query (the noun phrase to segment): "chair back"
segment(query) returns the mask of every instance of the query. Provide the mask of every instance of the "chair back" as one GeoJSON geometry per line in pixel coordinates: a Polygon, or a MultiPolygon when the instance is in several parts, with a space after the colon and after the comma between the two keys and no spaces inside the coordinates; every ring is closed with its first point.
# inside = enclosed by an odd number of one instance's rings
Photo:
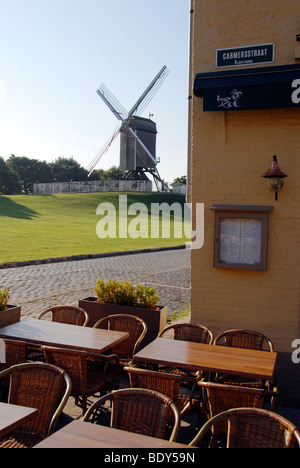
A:
{"type": "MultiPolygon", "coordinates": [[[[209,416],[211,418],[230,409],[242,407],[257,408],[263,408],[264,404],[267,399],[271,400],[271,409],[275,409],[277,405],[277,401],[278,395],[276,391],[268,391],[263,389],[229,385],[210,382],[198,382],[198,384],[203,390],[202,395],[204,407],[208,408],[209,416]]],[[[212,429],[213,435],[224,433],[226,432],[226,425],[225,421],[219,421],[212,429]]]]}
{"type": "Polygon", "coordinates": [[[83,309],[75,306],[71,306],[65,305],[67,306],[57,306],[49,308],[44,311],[39,315],[38,320],[48,313],[52,313],[52,321],[80,326],[87,326],[89,319],[88,313],[83,309]]]}
{"type": "Polygon", "coordinates": [[[164,438],[170,421],[173,427],[169,440],[174,442],[178,435],[180,423],[180,418],[179,413],[173,401],[167,396],[149,389],[144,389],[130,388],[128,389],[116,390],[96,401],[88,410],[82,420],[87,421],[94,412],[108,401],[111,401],[112,409],[110,425],[114,428],[158,438],[164,438]]]}
{"type": "Polygon", "coordinates": [[[130,381],[131,388],[145,388],[157,391],[167,396],[173,400],[176,405],[179,396],[179,392],[181,379],[180,375],[164,373],[136,367],[130,366],[123,369],[128,372],[130,381]]]}
{"type": "Polygon", "coordinates": [[[72,350],[59,348],[55,348],[43,346],[41,349],[44,353],[46,361],[49,364],[54,365],[63,369],[67,372],[72,382],[72,393],[74,392],[80,394],[86,393],[87,387],[87,363],[88,353],[84,351],[72,350]]]}
{"type": "Polygon", "coordinates": [[[226,448],[295,448],[296,443],[300,448],[300,435],[295,425],[281,416],[268,410],[252,408],[234,408],[217,415],[208,421],[200,430],[198,434],[195,438],[189,445],[194,446],[199,446],[206,434],[216,422],[225,421],[227,429],[227,444],[226,448]]]}
{"type": "Polygon", "coordinates": [[[55,427],[57,421],[69,397],[71,390],[71,380],[64,370],[54,366],[42,363],[26,363],[13,366],[5,370],[0,373],[0,380],[8,374],[10,377],[10,385],[8,403],[16,405],[24,406],[38,409],[37,417],[25,424],[19,429],[41,434],[45,437],[49,435],[55,427]]]}
{"type": "Polygon", "coordinates": [[[252,349],[257,350],[263,350],[264,346],[266,347],[269,352],[274,352],[274,348],[273,344],[270,339],[263,334],[255,331],[242,329],[235,329],[229,330],[223,332],[215,338],[214,344],[218,345],[222,344],[226,346],[233,347],[252,349]]]}
{"type": "Polygon", "coordinates": [[[128,332],[130,336],[112,348],[112,353],[117,354],[120,359],[131,360],[138,351],[141,343],[147,331],[147,324],[140,318],[132,315],[122,314],[115,314],[103,318],[94,325],[94,328],[99,328],[118,331],[124,332],[128,332]]]}
{"type": "Polygon", "coordinates": [[[202,325],[198,324],[184,323],[179,323],[181,324],[176,324],[168,326],[160,332],[158,336],[164,338],[169,337],[178,340],[212,344],[214,339],[213,333],[206,327],[202,325]]]}
{"type": "Polygon", "coordinates": [[[0,363],[0,371],[17,364],[24,363],[26,362],[26,353],[27,345],[25,342],[21,341],[14,340],[10,340],[4,339],[5,345],[5,352],[6,354],[4,363],[0,363]]]}

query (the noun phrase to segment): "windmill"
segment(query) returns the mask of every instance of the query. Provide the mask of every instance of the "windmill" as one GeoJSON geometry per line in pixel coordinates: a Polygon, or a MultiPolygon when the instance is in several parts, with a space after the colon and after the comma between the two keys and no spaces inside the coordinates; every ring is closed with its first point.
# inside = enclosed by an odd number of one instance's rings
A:
{"type": "Polygon", "coordinates": [[[110,148],[119,135],[121,133],[120,144],[120,170],[127,171],[124,178],[130,179],[131,178],[148,180],[146,173],[151,173],[158,188],[157,181],[161,182],[164,191],[164,185],[159,175],[157,168],[158,159],[156,157],[156,124],[150,119],[145,119],[140,116],[159,89],[168,75],[170,70],[164,65],[128,113],[122,105],[103,83],[96,92],[119,121],[118,125],[109,139],[91,162],[87,168],[90,176],[101,158],[110,148]]]}

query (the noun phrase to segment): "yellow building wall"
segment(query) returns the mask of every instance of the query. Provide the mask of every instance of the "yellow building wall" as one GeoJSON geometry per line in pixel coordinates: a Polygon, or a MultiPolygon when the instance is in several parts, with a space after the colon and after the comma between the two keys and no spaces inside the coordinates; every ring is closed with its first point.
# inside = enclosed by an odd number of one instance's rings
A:
{"type": "MultiPolygon", "coordinates": [[[[191,271],[191,300],[192,322],[202,323],[210,328],[215,336],[226,329],[245,328],[262,332],[274,342],[275,349],[288,354],[290,362],[291,345],[293,340],[300,337],[299,304],[300,280],[299,249],[300,235],[300,109],[277,109],[273,110],[202,112],[202,98],[192,96],[190,180],[190,202],[205,204],[205,235],[204,246],[198,250],[192,250],[191,271]],[[269,222],[268,255],[268,271],[226,270],[213,268],[214,224],[214,211],[210,209],[213,204],[262,205],[273,206],[269,222]],[[267,190],[265,179],[260,176],[270,168],[273,155],[277,155],[280,169],[288,175],[276,202],[273,193],[267,190]]],[[[275,63],[261,66],[274,66],[299,63],[295,60],[296,34],[300,34],[300,0],[213,0],[194,0],[194,14],[192,68],[192,79],[198,73],[213,72],[227,69],[215,69],[215,55],[217,49],[265,43],[275,43],[275,63]]]]}

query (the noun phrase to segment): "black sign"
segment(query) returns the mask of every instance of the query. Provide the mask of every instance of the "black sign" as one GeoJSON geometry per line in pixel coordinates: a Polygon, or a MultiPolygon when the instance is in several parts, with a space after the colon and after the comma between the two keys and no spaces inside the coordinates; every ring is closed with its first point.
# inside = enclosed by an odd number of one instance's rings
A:
{"type": "Polygon", "coordinates": [[[194,92],[195,96],[203,97],[203,111],[229,111],[263,109],[300,108],[300,65],[288,65],[287,66],[256,68],[257,69],[238,70],[198,74],[196,75],[194,85],[194,92]]]}
{"type": "Polygon", "coordinates": [[[274,61],[274,43],[267,43],[269,44],[264,44],[252,46],[248,46],[226,49],[221,49],[217,50],[216,55],[216,67],[224,67],[237,66],[257,64],[265,63],[269,63],[274,61]]]}
{"type": "Polygon", "coordinates": [[[204,95],[203,111],[245,110],[264,109],[270,109],[294,107],[300,107],[300,74],[299,79],[295,80],[291,83],[284,83],[268,84],[257,86],[242,86],[234,88],[206,89],[204,95]]]}

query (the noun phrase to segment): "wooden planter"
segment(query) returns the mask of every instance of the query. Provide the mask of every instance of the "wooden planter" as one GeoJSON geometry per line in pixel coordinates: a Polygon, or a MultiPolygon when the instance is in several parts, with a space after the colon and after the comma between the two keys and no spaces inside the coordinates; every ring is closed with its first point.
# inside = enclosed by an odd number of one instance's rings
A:
{"type": "Polygon", "coordinates": [[[0,311],[0,328],[19,322],[20,322],[21,312],[21,306],[9,305],[7,305],[7,309],[3,311],[0,311]]]}
{"type": "Polygon", "coordinates": [[[109,315],[118,314],[128,314],[137,316],[144,320],[148,328],[147,333],[141,344],[141,349],[156,338],[159,332],[165,328],[167,321],[167,307],[158,306],[158,309],[146,309],[138,307],[126,306],[102,303],[97,302],[96,297],[88,297],[79,300],[79,307],[83,308],[89,315],[89,321],[88,326],[92,327],[100,319],[109,315]]]}

